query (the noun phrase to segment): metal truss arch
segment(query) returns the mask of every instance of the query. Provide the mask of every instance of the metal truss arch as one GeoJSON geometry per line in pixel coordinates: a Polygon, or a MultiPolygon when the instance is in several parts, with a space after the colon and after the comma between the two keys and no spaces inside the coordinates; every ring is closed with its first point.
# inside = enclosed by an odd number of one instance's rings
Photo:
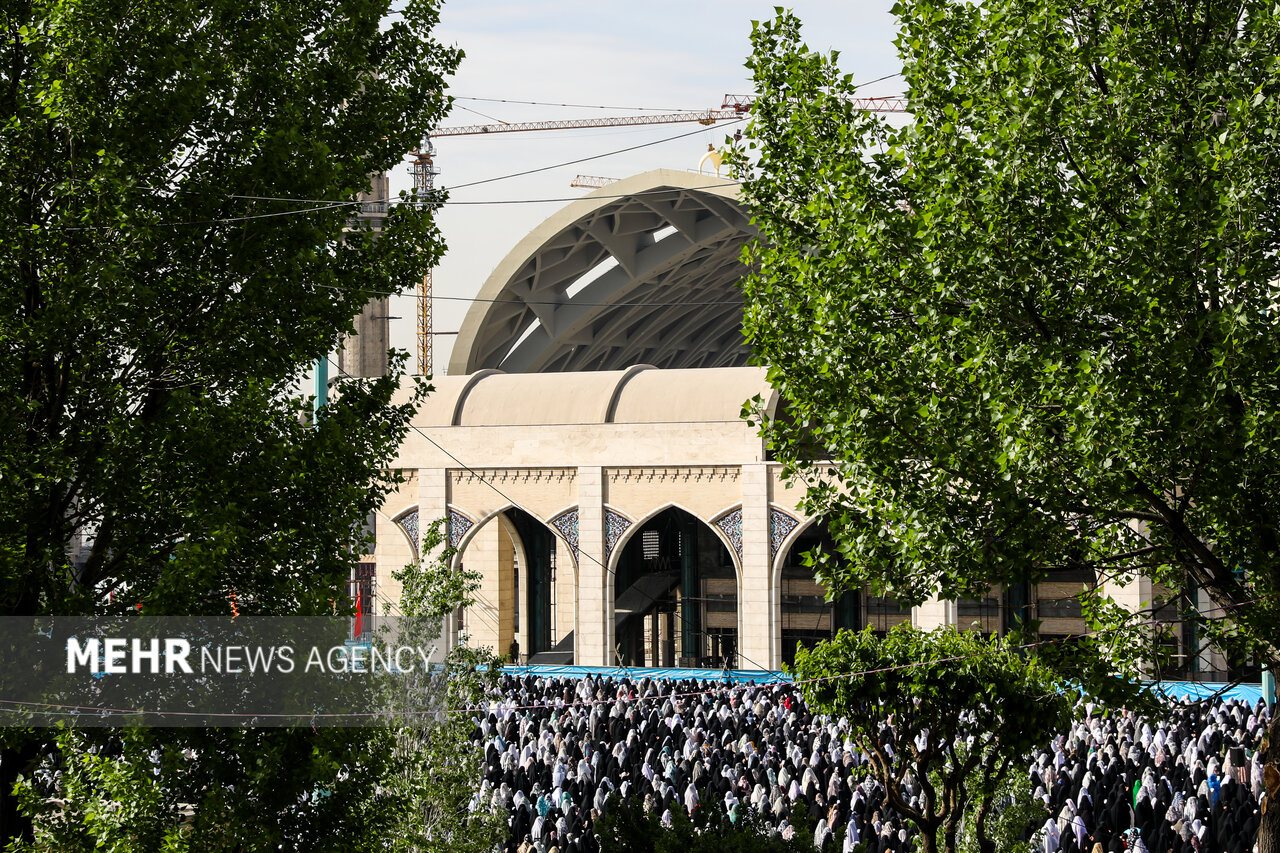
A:
{"type": "Polygon", "coordinates": [[[519,243],[495,269],[464,319],[449,366],[449,374],[465,374],[488,368],[513,373],[619,370],[644,362],[665,369],[746,365],[748,350],[742,335],[742,298],[738,283],[747,271],[741,260],[742,245],[756,233],[732,183],[721,178],[671,170],[657,170],[610,184],[555,213],[519,243]]]}

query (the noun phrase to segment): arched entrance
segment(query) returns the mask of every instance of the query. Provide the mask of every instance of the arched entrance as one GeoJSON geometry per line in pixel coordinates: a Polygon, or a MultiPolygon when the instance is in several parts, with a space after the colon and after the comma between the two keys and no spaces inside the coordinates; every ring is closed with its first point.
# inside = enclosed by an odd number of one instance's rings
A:
{"type": "Polygon", "coordinates": [[[629,537],[617,561],[614,578],[615,656],[620,665],[632,666],[736,667],[738,663],[738,577],[731,554],[712,529],[693,515],[677,507],[669,507],[648,520],[629,537]]]}
{"type": "Polygon", "coordinates": [[[522,661],[554,650],[557,638],[557,539],[550,529],[539,520],[523,510],[512,507],[504,513],[520,541],[519,553],[524,562],[517,562],[517,582],[524,581],[523,590],[517,589],[516,601],[517,615],[517,635],[524,638],[520,652],[522,661]]]}
{"type": "Polygon", "coordinates": [[[863,589],[847,590],[833,601],[827,601],[827,588],[814,576],[814,570],[804,564],[803,556],[818,547],[826,554],[838,554],[824,518],[820,518],[810,523],[797,534],[786,551],[779,568],[778,579],[780,594],[781,662],[789,666],[794,665],[797,647],[811,647],[821,640],[829,639],[841,628],[859,630],[867,623],[863,589]]]}
{"type": "Polygon", "coordinates": [[[573,660],[573,632],[576,608],[574,592],[575,572],[567,547],[545,523],[519,507],[509,507],[484,519],[463,543],[458,565],[481,573],[481,585],[474,595],[474,602],[463,614],[464,631],[471,645],[490,648],[513,663],[571,664],[573,660]]]}

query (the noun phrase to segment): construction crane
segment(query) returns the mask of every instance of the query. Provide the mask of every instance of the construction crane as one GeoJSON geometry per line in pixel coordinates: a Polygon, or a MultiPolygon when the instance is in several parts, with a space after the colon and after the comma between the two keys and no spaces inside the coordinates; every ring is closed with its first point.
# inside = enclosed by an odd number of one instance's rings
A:
{"type": "MultiPolygon", "coordinates": [[[[868,112],[899,113],[910,113],[906,100],[903,96],[882,96],[884,97],[851,98],[847,101],[856,109],[868,112]]],[[[723,99],[721,110],[733,109],[741,113],[749,111],[756,98],[754,95],[734,95],[726,94],[723,99]]]]}
{"type": "MultiPolygon", "coordinates": [[[[434,188],[434,179],[439,173],[434,164],[435,151],[431,139],[457,136],[610,127],[640,126],[694,122],[708,126],[727,120],[740,120],[746,116],[755,100],[755,96],[726,94],[719,109],[654,114],[527,122],[501,123],[436,128],[424,142],[421,151],[411,153],[415,194],[420,199],[427,199],[434,188]]],[[[429,374],[433,365],[432,340],[432,286],[429,273],[418,287],[418,356],[419,372],[424,375],[429,374]]],[[[899,96],[850,99],[854,107],[866,111],[890,113],[908,113],[906,100],[899,96]]],[[[611,183],[612,179],[579,175],[571,185],[595,188],[611,183]]]]}
{"type": "MultiPolygon", "coordinates": [[[[671,113],[543,121],[481,124],[438,128],[430,134],[435,138],[455,136],[606,127],[617,127],[696,122],[708,126],[722,121],[742,119],[749,111],[755,96],[725,95],[721,108],[696,111],[685,111],[671,113]]],[[[905,99],[899,96],[851,99],[855,108],[873,112],[907,113],[905,99]]]]}
{"type": "MultiPolygon", "coordinates": [[[[418,373],[424,376],[433,375],[433,348],[432,275],[429,269],[418,284],[417,292],[418,302],[417,316],[418,322],[417,337],[418,373]]],[[[421,150],[412,152],[412,172],[415,201],[419,203],[429,203],[434,190],[434,181],[439,172],[434,163],[435,149],[430,137],[424,139],[421,150]]]]}
{"type": "Polygon", "coordinates": [[[583,188],[596,189],[601,188],[617,181],[619,179],[607,177],[583,175],[579,175],[571,182],[570,186],[574,188],[583,188]]]}
{"type": "Polygon", "coordinates": [[[705,125],[712,125],[720,121],[744,118],[743,114],[735,110],[714,110],[708,110],[671,113],[561,120],[470,125],[438,128],[431,135],[436,138],[453,136],[608,127],[633,126],[694,122],[705,125]]]}

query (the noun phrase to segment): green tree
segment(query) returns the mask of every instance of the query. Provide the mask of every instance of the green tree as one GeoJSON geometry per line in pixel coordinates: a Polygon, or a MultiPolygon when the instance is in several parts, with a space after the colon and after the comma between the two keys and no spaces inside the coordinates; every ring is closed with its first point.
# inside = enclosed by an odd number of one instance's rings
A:
{"type": "MultiPolygon", "coordinates": [[[[462,55],[433,41],[437,2],[414,0],[392,12],[389,0],[343,0],[321,4],[284,0],[153,0],[17,0],[0,4],[0,222],[0,429],[7,438],[0,450],[0,615],[88,614],[140,605],[151,614],[226,613],[232,591],[244,613],[329,613],[367,543],[358,531],[398,477],[387,469],[414,408],[390,403],[399,378],[347,383],[316,425],[295,390],[311,363],[334,349],[372,293],[410,288],[442,251],[429,206],[404,205],[390,210],[379,238],[353,222],[370,175],[393,168],[445,111],[444,81],[462,55]]],[[[313,730],[67,733],[9,728],[0,733],[0,839],[32,842],[34,811],[49,808],[28,784],[38,768],[52,768],[69,789],[139,795],[131,805],[110,797],[71,815],[85,841],[120,849],[158,849],[178,812],[201,849],[359,849],[382,833],[370,793],[389,764],[395,741],[385,733],[313,730]],[[165,818],[144,841],[121,814],[154,805],[165,818]],[[151,761],[162,778],[154,800],[144,770],[151,761]]]]}
{"type": "Polygon", "coordinates": [[[959,850],[963,853],[982,853],[984,844],[994,843],[994,848],[1002,853],[1036,853],[1036,830],[1042,827],[1050,812],[1042,801],[1035,797],[1021,774],[1014,773],[997,787],[993,796],[993,804],[984,817],[984,838],[979,842],[976,813],[963,825],[959,850]]]}
{"type": "MultiPolygon", "coordinates": [[[[829,56],[808,50],[790,13],[755,27],[750,65],[759,95],[738,166],[760,235],[749,256],[758,271],[745,282],[747,336],[789,409],[766,430],[789,476],[809,485],[805,510],[828,516],[843,559],[823,569],[833,587],[857,587],[864,580],[909,600],[987,595],[991,585],[1037,582],[1056,569],[1080,570],[1121,584],[1143,573],[1189,601],[1202,590],[1217,607],[1197,627],[1215,642],[1274,666],[1280,646],[1280,436],[1277,432],[1280,350],[1277,147],[1280,129],[1280,12],[1270,3],[1067,2],[900,0],[898,45],[910,118],[903,127],[855,109],[853,79],[829,56]]],[[[1279,727],[1267,760],[1278,771],[1279,727]]]]}
{"type": "MultiPolygon", "coordinates": [[[[386,678],[388,724],[380,728],[307,730],[305,734],[286,730],[182,730],[152,729],[58,731],[43,747],[31,774],[15,786],[25,814],[34,817],[33,843],[19,849],[68,851],[115,850],[121,851],[390,850],[409,852],[487,853],[500,841],[506,816],[484,804],[471,804],[483,764],[483,744],[472,739],[476,721],[469,711],[495,687],[499,670],[494,655],[459,647],[447,655],[441,667],[386,678]]],[[[434,560],[416,562],[398,574],[412,594],[397,618],[387,620],[386,640],[428,649],[439,637],[442,615],[468,603],[478,583],[474,574],[446,571],[454,551],[445,547],[434,560]]],[[[424,530],[424,551],[433,553],[442,540],[442,523],[424,530]]]]}
{"type": "MultiPolygon", "coordinates": [[[[396,692],[391,706],[412,712],[396,731],[399,772],[392,787],[398,790],[399,824],[393,831],[393,849],[416,853],[491,853],[507,833],[506,813],[485,803],[471,804],[483,774],[485,741],[472,738],[477,720],[466,710],[482,703],[497,690],[502,661],[492,650],[469,648],[464,641],[449,652],[443,668],[422,677],[398,678],[390,685],[396,692]]],[[[447,521],[442,519],[422,528],[422,552],[436,556],[430,561],[418,561],[395,574],[403,586],[402,609],[387,631],[422,647],[438,639],[443,621],[459,607],[471,606],[482,579],[479,572],[453,568],[456,550],[447,544],[447,521]]]]}
{"type": "Polygon", "coordinates": [[[1047,741],[1071,721],[1072,699],[1057,673],[1034,658],[1023,657],[1002,638],[944,628],[925,633],[903,623],[880,639],[868,629],[861,632],[841,631],[833,639],[797,652],[796,673],[809,704],[825,713],[841,715],[849,722],[851,737],[868,757],[872,773],[885,788],[889,804],[918,828],[922,853],[956,852],[966,820],[971,824],[978,849],[988,853],[997,849],[986,825],[1002,783],[1028,752],[1047,741]]]}

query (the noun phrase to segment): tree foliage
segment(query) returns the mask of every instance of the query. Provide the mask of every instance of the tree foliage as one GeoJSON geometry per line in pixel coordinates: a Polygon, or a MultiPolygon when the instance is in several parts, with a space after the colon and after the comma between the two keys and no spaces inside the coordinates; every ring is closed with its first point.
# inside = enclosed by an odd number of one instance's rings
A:
{"type": "MultiPolygon", "coordinates": [[[[391,707],[408,711],[396,733],[398,773],[385,786],[398,792],[398,824],[390,833],[392,849],[415,853],[491,853],[507,829],[507,814],[473,798],[484,770],[484,742],[477,738],[475,714],[468,712],[497,693],[501,660],[492,650],[471,648],[462,641],[449,651],[440,670],[394,678],[391,707]]],[[[482,578],[478,572],[454,567],[457,550],[448,544],[447,520],[440,519],[421,527],[421,552],[433,558],[418,560],[394,574],[403,586],[400,614],[384,630],[402,642],[407,638],[421,649],[439,639],[443,623],[458,608],[471,607],[482,578]]]]}
{"type": "Polygon", "coordinates": [[[443,111],[443,77],[459,55],[430,41],[434,3],[413,2],[385,29],[379,23],[391,7],[382,0],[352,0],[320,6],[287,0],[164,1],[140,5],[110,0],[39,0],[5,5],[0,85],[0,158],[7,188],[1,200],[0,275],[9,283],[0,295],[0,426],[11,439],[0,453],[0,558],[6,615],[91,611],[115,592],[117,604],[183,613],[224,608],[232,587],[249,606],[325,607],[361,550],[357,531],[390,483],[384,471],[411,409],[387,405],[396,382],[348,383],[317,430],[304,423],[308,403],[289,394],[315,359],[332,351],[372,294],[410,288],[441,252],[428,208],[394,207],[380,236],[345,229],[371,176],[398,163],[443,111]],[[70,544],[79,535],[89,543],[85,562],[73,565],[70,544]]]}
{"type": "Polygon", "coordinates": [[[925,633],[903,623],[880,638],[870,631],[840,631],[834,639],[797,651],[796,672],[810,705],[826,713],[842,715],[848,722],[852,739],[868,757],[873,774],[885,786],[888,802],[919,829],[923,852],[956,851],[967,820],[980,850],[996,850],[985,823],[1002,783],[1024,756],[1071,722],[1072,697],[1055,671],[1009,646],[1002,638],[944,628],[925,633]]]}
{"type": "Polygon", "coordinates": [[[1069,2],[904,0],[895,6],[909,120],[903,127],[854,108],[852,76],[802,43],[797,19],[786,13],[755,28],[750,62],[758,97],[738,168],[761,235],[749,254],[758,271],[746,283],[746,334],[790,410],[767,427],[774,451],[809,488],[806,511],[828,515],[845,559],[829,579],[849,588],[868,580],[912,600],[985,595],[991,584],[1041,580],[1056,569],[1086,570],[1123,582],[1142,572],[1174,590],[1203,589],[1255,643],[1251,651],[1273,658],[1280,630],[1275,594],[1280,593],[1279,332],[1276,159],[1280,113],[1280,15],[1261,2],[1164,4],[1142,0],[1112,0],[1083,7],[1069,2]]]}
{"type": "MultiPolygon", "coordinates": [[[[458,647],[435,669],[385,676],[386,705],[367,709],[389,715],[384,727],[351,729],[198,729],[59,730],[42,744],[29,774],[15,785],[24,816],[33,819],[31,844],[16,849],[72,851],[109,850],[124,851],[385,850],[412,852],[489,853],[499,841],[506,816],[472,799],[483,764],[482,744],[476,740],[473,709],[497,686],[497,660],[491,653],[458,647]]],[[[399,574],[412,582],[415,596],[400,619],[386,619],[380,630],[388,644],[428,649],[440,638],[440,614],[466,604],[476,579],[462,572],[463,582],[444,581],[454,551],[446,547],[434,561],[417,561],[399,574]]],[[[432,551],[442,525],[426,529],[426,551],[432,551]]]]}
{"type": "MultiPolygon", "coordinates": [[[[1280,664],[1280,346],[1277,147],[1280,143],[1280,9],[1256,0],[1227,3],[1112,0],[1084,5],[1058,0],[900,0],[898,47],[910,120],[902,126],[855,108],[853,76],[802,42],[799,21],[787,12],[754,27],[750,62],[757,92],[745,150],[734,157],[760,234],[748,257],[757,270],[745,283],[747,336],[788,407],[765,431],[788,476],[807,484],[806,512],[826,515],[843,558],[822,568],[833,588],[872,587],[913,601],[986,595],[992,584],[1037,583],[1062,568],[1123,585],[1142,574],[1165,586],[1205,636],[1263,664],[1280,664]],[[1215,606],[1202,616],[1192,604],[1202,591],[1215,606]]],[[[1263,849],[1280,849],[1280,809],[1264,820],[1263,849]]],[[[1264,760],[1280,768],[1279,725],[1264,760]]],[[[1117,621],[1118,611],[1097,603],[1095,624],[1117,621]]],[[[1116,641],[1112,650],[1135,653],[1143,643],[1116,641]]]]}
{"type": "MultiPolygon", "coordinates": [[[[0,546],[0,615],[87,614],[138,607],[155,614],[229,613],[232,592],[242,613],[328,613],[345,602],[348,577],[368,544],[360,530],[398,476],[387,469],[414,408],[390,404],[399,377],[346,384],[316,424],[295,390],[313,362],[333,351],[371,295],[411,288],[442,251],[429,206],[394,206],[378,238],[355,222],[356,200],[373,175],[395,166],[445,111],[444,81],[462,55],[432,40],[438,3],[353,0],[319,4],[284,0],[17,0],[0,4],[0,221],[0,431],[0,546]]],[[[0,839],[32,843],[38,815],[55,848],[151,849],[190,843],[198,850],[358,849],[396,824],[374,812],[378,782],[393,764],[394,733],[306,729],[74,732],[8,729],[0,733],[0,839]],[[63,809],[59,789],[77,798],[63,809]]]]}

